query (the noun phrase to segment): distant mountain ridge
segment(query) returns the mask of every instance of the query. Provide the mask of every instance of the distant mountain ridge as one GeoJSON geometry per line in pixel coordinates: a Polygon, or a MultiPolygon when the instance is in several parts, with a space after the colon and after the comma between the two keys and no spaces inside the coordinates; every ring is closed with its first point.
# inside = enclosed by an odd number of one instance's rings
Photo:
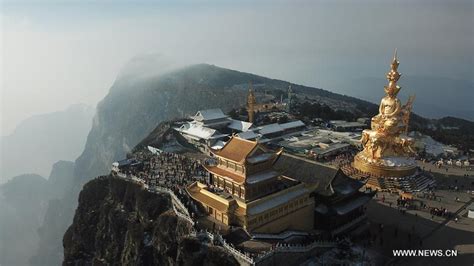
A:
{"type": "Polygon", "coordinates": [[[94,112],[94,108],[83,104],[78,104],[71,106],[64,110],[56,112],[33,116],[25,120],[19,124],[12,134],[2,137],[0,141],[1,155],[0,184],[5,181],[14,176],[26,173],[35,173],[44,176],[48,176],[54,163],[60,160],[75,160],[83,149],[86,141],[86,136],[90,129],[94,112]]]}
{"type": "MultiPolygon", "coordinates": [[[[65,197],[64,187],[70,187],[73,176],[74,162],[60,161],[54,164],[48,179],[36,174],[24,174],[13,178],[6,183],[0,186],[0,265],[28,265],[29,258],[38,251],[38,247],[45,249],[50,246],[42,247],[38,244],[41,240],[44,231],[38,229],[43,224],[43,220],[48,209],[51,208],[51,201],[56,201],[65,197]]],[[[61,216],[53,216],[53,220],[61,220],[61,216]]],[[[56,232],[67,229],[56,228],[56,232]]],[[[41,265],[54,265],[46,263],[41,265]]],[[[50,226],[53,224],[48,221],[50,226]]]]}

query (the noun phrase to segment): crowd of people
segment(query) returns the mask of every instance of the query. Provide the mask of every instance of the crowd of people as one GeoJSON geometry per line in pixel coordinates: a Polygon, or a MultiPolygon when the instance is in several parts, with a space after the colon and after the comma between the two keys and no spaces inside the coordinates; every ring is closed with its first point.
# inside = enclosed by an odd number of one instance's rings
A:
{"type": "Polygon", "coordinates": [[[356,155],[352,152],[344,152],[346,153],[342,153],[335,156],[328,161],[329,164],[337,167],[341,167],[346,165],[350,165],[353,161],[354,155],[356,155]]]}
{"type": "Polygon", "coordinates": [[[454,215],[453,213],[449,211],[445,208],[430,208],[430,214],[432,215],[432,219],[436,216],[443,217],[451,219],[454,215]]]}
{"type": "Polygon", "coordinates": [[[186,207],[190,213],[191,217],[195,217],[200,212],[185,190],[186,186],[196,181],[200,181],[205,182],[206,171],[202,166],[200,160],[196,160],[186,156],[174,153],[162,152],[153,153],[147,150],[142,150],[132,154],[128,159],[136,162],[132,166],[128,165],[119,169],[121,173],[125,174],[128,177],[134,176],[141,180],[146,184],[152,188],[157,186],[169,189],[173,192],[186,207]]]}
{"type": "Polygon", "coordinates": [[[204,179],[206,172],[202,166],[200,161],[189,158],[189,157],[177,154],[164,152],[154,154],[145,150],[133,154],[133,158],[144,164],[140,168],[133,171],[137,177],[144,180],[146,184],[152,186],[159,185],[173,190],[177,188],[182,189],[187,185],[195,181],[204,179]]]}

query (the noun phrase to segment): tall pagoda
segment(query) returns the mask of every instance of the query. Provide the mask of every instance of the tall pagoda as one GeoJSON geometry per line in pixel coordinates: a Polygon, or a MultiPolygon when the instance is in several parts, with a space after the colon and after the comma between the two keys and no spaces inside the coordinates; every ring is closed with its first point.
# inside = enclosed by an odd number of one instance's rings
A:
{"type": "Polygon", "coordinates": [[[256,98],[253,91],[252,85],[250,83],[247,99],[247,106],[248,118],[250,123],[254,123],[255,119],[255,114],[256,98]]]}

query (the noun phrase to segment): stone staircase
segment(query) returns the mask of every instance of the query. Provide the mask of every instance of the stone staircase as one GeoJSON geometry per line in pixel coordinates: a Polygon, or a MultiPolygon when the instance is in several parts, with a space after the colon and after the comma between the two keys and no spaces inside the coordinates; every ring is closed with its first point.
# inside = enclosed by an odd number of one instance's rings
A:
{"type": "Polygon", "coordinates": [[[423,174],[417,174],[417,175],[406,177],[398,178],[382,177],[370,176],[367,181],[366,186],[383,191],[387,191],[412,192],[416,192],[425,190],[431,186],[435,185],[434,179],[430,176],[423,174]]]}

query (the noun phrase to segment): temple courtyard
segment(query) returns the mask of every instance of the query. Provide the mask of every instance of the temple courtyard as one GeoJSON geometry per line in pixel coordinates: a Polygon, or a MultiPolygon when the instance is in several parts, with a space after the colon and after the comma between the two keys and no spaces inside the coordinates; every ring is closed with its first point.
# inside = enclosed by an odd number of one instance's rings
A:
{"type": "Polygon", "coordinates": [[[389,262],[389,264],[404,265],[470,265],[474,260],[474,219],[468,218],[466,207],[473,202],[472,196],[465,191],[443,190],[437,190],[434,197],[415,197],[415,201],[423,202],[427,207],[421,209],[413,210],[397,206],[398,194],[381,192],[367,205],[367,214],[370,220],[369,233],[369,240],[362,240],[362,245],[367,246],[368,252],[374,254],[380,261],[389,262]],[[394,257],[392,251],[398,249],[416,249],[447,250],[454,249],[458,251],[458,255],[454,257],[394,257]],[[447,212],[452,213],[453,217],[438,216],[430,213],[430,208],[446,209],[447,212]]]}

